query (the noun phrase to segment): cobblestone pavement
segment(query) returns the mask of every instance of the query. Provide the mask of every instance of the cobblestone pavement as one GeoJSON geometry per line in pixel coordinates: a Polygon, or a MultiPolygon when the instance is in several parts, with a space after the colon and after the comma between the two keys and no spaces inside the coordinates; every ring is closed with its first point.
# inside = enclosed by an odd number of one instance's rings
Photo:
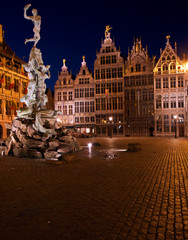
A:
{"type": "Polygon", "coordinates": [[[82,146],[91,141],[99,142],[102,146],[93,148],[90,153],[86,147],[67,164],[57,164],[47,163],[43,160],[23,159],[12,157],[0,157],[0,240],[7,240],[49,240],[95,240],[156,239],[188,239],[188,139],[160,138],[97,138],[93,139],[79,139],[82,146]],[[142,150],[137,152],[131,152],[115,151],[119,149],[127,148],[127,143],[139,142],[142,146],[142,150]],[[118,156],[112,158],[106,156],[111,153],[118,156]]]}

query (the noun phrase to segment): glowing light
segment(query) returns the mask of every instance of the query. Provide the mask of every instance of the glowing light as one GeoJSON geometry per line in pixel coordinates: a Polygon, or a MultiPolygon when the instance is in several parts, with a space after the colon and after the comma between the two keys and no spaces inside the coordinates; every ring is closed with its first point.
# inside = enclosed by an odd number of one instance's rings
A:
{"type": "Polygon", "coordinates": [[[186,70],[188,70],[188,61],[186,64],[186,70]]]}
{"type": "Polygon", "coordinates": [[[90,133],[90,128],[86,128],[86,133],[90,133]]]}
{"type": "Polygon", "coordinates": [[[174,115],[174,119],[177,119],[177,115],[174,115]]]}
{"type": "Polygon", "coordinates": [[[61,119],[57,118],[57,122],[61,122],[61,119]]]}
{"type": "Polygon", "coordinates": [[[109,121],[112,121],[114,119],[111,117],[109,117],[109,121]]]}
{"type": "Polygon", "coordinates": [[[92,143],[88,143],[88,148],[91,148],[92,147],[92,143]]]}

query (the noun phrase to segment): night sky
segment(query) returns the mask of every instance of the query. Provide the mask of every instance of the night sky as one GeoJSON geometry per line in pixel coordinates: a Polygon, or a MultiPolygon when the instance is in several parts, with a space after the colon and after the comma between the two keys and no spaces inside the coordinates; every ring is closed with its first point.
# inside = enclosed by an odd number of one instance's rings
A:
{"type": "Polygon", "coordinates": [[[93,66],[96,55],[96,49],[100,50],[101,40],[104,36],[105,26],[109,24],[112,28],[110,37],[114,37],[116,46],[121,48],[121,52],[127,56],[128,47],[132,48],[133,40],[134,37],[138,38],[141,36],[143,45],[148,45],[148,51],[150,56],[155,55],[159,58],[160,48],[165,48],[166,39],[166,35],[171,35],[170,41],[173,47],[176,40],[178,46],[178,53],[181,58],[184,52],[188,58],[188,8],[186,5],[187,1],[179,1],[175,0],[167,1],[118,1],[120,0],[112,1],[100,0],[90,1],[83,0],[73,1],[69,0],[63,1],[52,0],[48,2],[43,0],[23,1],[25,0],[12,0],[1,2],[0,24],[2,24],[5,32],[5,40],[16,54],[27,62],[33,43],[24,44],[25,39],[33,37],[33,23],[23,17],[23,9],[25,5],[31,3],[32,5],[27,13],[30,17],[32,8],[38,9],[38,14],[42,17],[41,30],[41,38],[36,47],[41,48],[43,60],[45,65],[51,65],[51,79],[46,81],[47,86],[52,89],[58,77],[58,71],[61,72],[62,61],[65,57],[67,67],[75,76],[81,66],[82,56],[85,55],[88,68],[93,71],[93,66]]]}

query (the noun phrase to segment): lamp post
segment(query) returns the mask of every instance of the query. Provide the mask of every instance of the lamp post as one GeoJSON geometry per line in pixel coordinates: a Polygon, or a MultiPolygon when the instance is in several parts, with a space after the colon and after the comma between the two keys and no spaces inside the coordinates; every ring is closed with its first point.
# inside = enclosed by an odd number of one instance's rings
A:
{"type": "Polygon", "coordinates": [[[112,129],[113,117],[111,116],[109,117],[110,129],[110,138],[112,138],[112,129]]]}
{"type": "Polygon", "coordinates": [[[177,138],[177,115],[174,115],[175,123],[175,138],[177,138]]]}

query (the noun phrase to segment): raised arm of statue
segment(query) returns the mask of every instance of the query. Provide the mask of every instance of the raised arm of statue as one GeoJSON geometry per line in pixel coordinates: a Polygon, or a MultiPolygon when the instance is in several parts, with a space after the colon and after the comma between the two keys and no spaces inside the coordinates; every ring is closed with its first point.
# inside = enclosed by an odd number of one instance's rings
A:
{"type": "Polygon", "coordinates": [[[25,6],[24,9],[24,18],[28,19],[29,21],[31,19],[30,16],[27,16],[27,11],[31,5],[32,4],[29,4],[25,6]]]}

